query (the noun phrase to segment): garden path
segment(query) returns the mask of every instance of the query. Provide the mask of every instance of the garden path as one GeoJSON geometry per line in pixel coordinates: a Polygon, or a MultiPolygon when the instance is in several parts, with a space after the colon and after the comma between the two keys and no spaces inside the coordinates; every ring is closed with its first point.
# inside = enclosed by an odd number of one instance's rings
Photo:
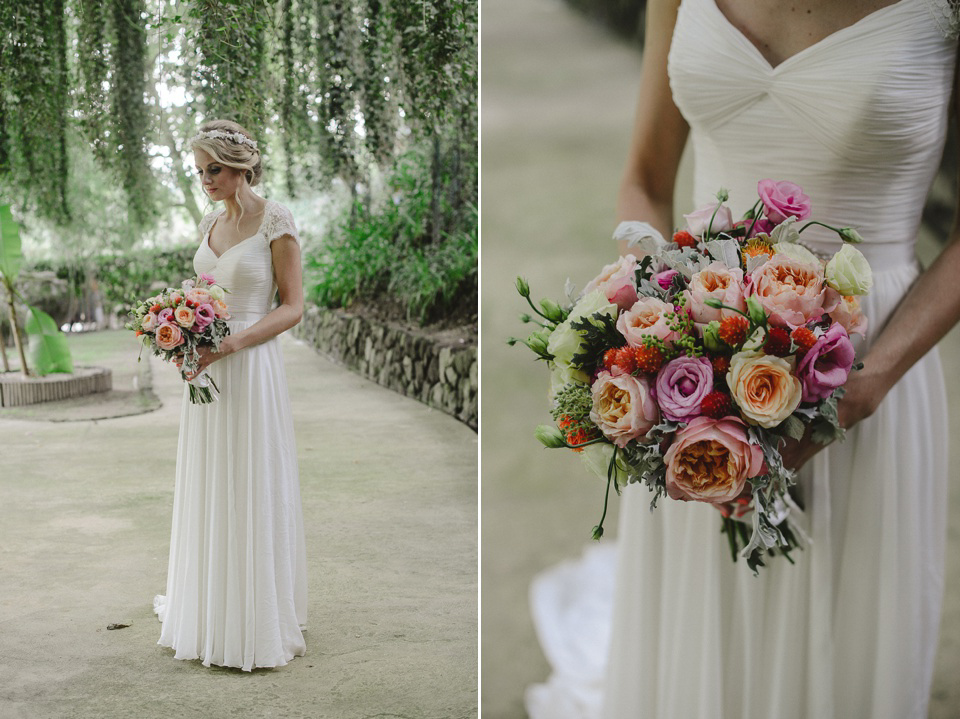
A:
{"type": "MultiPolygon", "coordinates": [[[[153,595],[164,591],[172,504],[174,468],[182,385],[173,368],[153,359],[154,390],[164,404],[158,411],[115,419],[59,423],[0,418],[0,715],[6,719],[118,719],[258,717],[355,719],[388,715],[444,719],[476,716],[477,696],[477,434],[451,417],[381,387],[327,361],[299,341],[283,337],[296,431],[308,548],[309,612],[307,655],[282,668],[248,673],[173,660],[172,651],[156,645],[160,627],[151,609],[153,595]],[[110,623],[129,623],[131,627],[108,632],[110,623]]],[[[137,351],[128,332],[119,333],[133,362],[137,351]]]]}

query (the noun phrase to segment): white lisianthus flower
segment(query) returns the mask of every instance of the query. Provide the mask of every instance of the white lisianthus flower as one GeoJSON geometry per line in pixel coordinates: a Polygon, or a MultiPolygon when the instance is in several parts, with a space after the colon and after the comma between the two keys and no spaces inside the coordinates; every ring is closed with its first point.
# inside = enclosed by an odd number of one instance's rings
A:
{"type": "Polygon", "coordinates": [[[224,301],[223,300],[225,296],[225,292],[223,288],[218,285],[213,285],[208,288],[210,295],[213,299],[224,301]]]}
{"type": "Polygon", "coordinates": [[[869,263],[861,252],[850,244],[844,244],[841,248],[827,264],[825,272],[825,278],[828,285],[843,295],[864,295],[871,289],[873,282],[872,271],[869,263]]]}
{"type": "MultiPolygon", "coordinates": [[[[604,442],[584,446],[579,453],[585,465],[602,480],[606,481],[608,477],[608,470],[614,450],[614,445],[604,442]]],[[[626,486],[628,479],[626,468],[618,454],[615,466],[615,474],[614,481],[621,487],[626,486]]]]}
{"type": "Polygon", "coordinates": [[[576,369],[567,364],[560,364],[554,363],[552,369],[550,377],[550,397],[554,397],[566,384],[580,383],[585,385],[589,383],[590,377],[584,371],[576,369]]]}
{"type": "Polygon", "coordinates": [[[585,295],[576,303],[565,321],[559,324],[551,335],[547,346],[548,352],[554,356],[554,361],[559,365],[569,365],[573,357],[580,349],[582,338],[581,333],[572,327],[572,323],[599,312],[607,314],[616,321],[618,310],[617,305],[610,303],[602,290],[599,289],[585,295]]]}

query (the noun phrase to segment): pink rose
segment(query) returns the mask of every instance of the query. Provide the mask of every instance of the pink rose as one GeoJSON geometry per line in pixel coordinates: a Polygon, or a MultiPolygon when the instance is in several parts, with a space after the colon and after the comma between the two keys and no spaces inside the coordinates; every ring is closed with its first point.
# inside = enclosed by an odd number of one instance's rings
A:
{"type": "Polygon", "coordinates": [[[711,234],[732,229],[733,221],[731,210],[721,203],[714,203],[700,208],[689,214],[683,215],[687,223],[687,231],[696,237],[703,237],[710,228],[711,234]]]}
{"type": "Polygon", "coordinates": [[[211,296],[209,290],[202,288],[193,288],[186,293],[185,297],[187,301],[195,306],[209,303],[211,300],[211,296]]]}
{"type": "Polygon", "coordinates": [[[215,279],[213,276],[206,273],[199,273],[199,279],[208,285],[215,285],[215,279]]]}
{"type": "Polygon", "coordinates": [[[637,261],[635,255],[629,254],[619,258],[617,262],[607,265],[601,270],[600,274],[588,283],[584,289],[584,296],[597,289],[601,289],[610,303],[615,304],[622,310],[627,309],[637,301],[636,281],[635,274],[637,266],[637,261]]]}
{"type": "Polygon", "coordinates": [[[157,320],[158,324],[166,323],[170,323],[174,321],[173,314],[173,309],[169,308],[163,308],[157,315],[157,320]]]}
{"type": "Polygon", "coordinates": [[[707,299],[716,299],[743,312],[746,308],[744,296],[743,271],[738,268],[732,269],[720,262],[716,261],[693,275],[684,294],[686,298],[686,306],[697,326],[701,328],[711,321],[737,315],[735,311],[712,308],[705,304],[707,299]]]}
{"type": "Polygon", "coordinates": [[[863,314],[858,296],[842,296],[840,301],[834,309],[829,313],[832,320],[838,323],[846,330],[848,334],[857,334],[865,338],[868,325],[868,318],[863,314]]]}
{"type": "Polygon", "coordinates": [[[786,181],[776,182],[771,179],[765,179],[758,182],[758,194],[764,206],[766,215],[774,224],[779,224],[791,216],[796,217],[798,221],[808,218],[812,209],[810,199],[797,184],[786,181]]]}
{"type": "Polygon", "coordinates": [[[671,330],[664,315],[675,311],[674,306],[657,298],[651,297],[641,297],[628,310],[620,315],[616,323],[617,328],[627,341],[629,346],[641,346],[645,337],[657,337],[670,345],[677,336],[675,331],[671,330]]]}
{"type": "Polygon", "coordinates": [[[158,317],[154,312],[149,312],[142,318],[141,323],[142,330],[146,332],[152,331],[158,325],[158,317]]]}
{"type": "Polygon", "coordinates": [[[846,383],[855,358],[855,351],[845,329],[838,323],[834,323],[817,341],[811,349],[804,354],[797,367],[796,374],[803,385],[802,402],[817,402],[828,397],[836,389],[846,383]]]}
{"type": "Polygon", "coordinates": [[[826,312],[832,311],[839,299],[839,294],[825,284],[823,266],[818,262],[806,262],[778,253],[754,270],[750,276],[749,288],[766,311],[772,324],[793,329],[819,318],[826,312]]]}
{"type": "Polygon", "coordinates": [[[653,278],[663,290],[668,290],[672,284],[673,280],[679,273],[677,270],[669,269],[656,274],[655,274],[653,278]]]}
{"type": "Polygon", "coordinates": [[[196,325],[201,332],[203,330],[215,320],[215,311],[211,303],[207,303],[197,307],[195,311],[195,317],[196,325]]]}
{"type": "Polygon", "coordinates": [[[658,373],[655,385],[655,397],[663,416],[672,421],[686,422],[700,415],[702,401],[713,389],[713,366],[708,358],[696,358],[682,355],[665,364],[658,373]]]}
{"type": "Polygon", "coordinates": [[[701,501],[720,504],[734,500],[742,493],[747,479],[760,475],[764,470],[763,452],[759,445],[751,445],[747,437],[744,424],[738,419],[731,417],[717,420],[702,416],[693,419],[687,427],[679,430],[665,455],[667,493],[673,499],[701,501]]]}
{"type": "Polygon", "coordinates": [[[599,372],[591,388],[593,402],[590,417],[606,438],[619,447],[624,447],[629,441],[643,437],[659,420],[659,412],[646,379],[623,373],[612,373],[604,370],[599,372]]]}
{"type": "Polygon", "coordinates": [[[156,341],[159,348],[163,350],[171,350],[184,343],[184,340],[181,329],[177,324],[167,322],[158,326],[156,333],[156,341]]]}

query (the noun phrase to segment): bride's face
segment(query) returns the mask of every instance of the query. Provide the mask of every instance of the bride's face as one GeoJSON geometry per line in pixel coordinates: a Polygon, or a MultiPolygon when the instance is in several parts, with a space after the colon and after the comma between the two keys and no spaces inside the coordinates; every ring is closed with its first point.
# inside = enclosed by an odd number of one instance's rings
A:
{"type": "Polygon", "coordinates": [[[218,201],[228,197],[233,197],[244,181],[243,171],[219,163],[211,155],[200,149],[194,150],[196,168],[205,192],[212,201],[218,201]]]}

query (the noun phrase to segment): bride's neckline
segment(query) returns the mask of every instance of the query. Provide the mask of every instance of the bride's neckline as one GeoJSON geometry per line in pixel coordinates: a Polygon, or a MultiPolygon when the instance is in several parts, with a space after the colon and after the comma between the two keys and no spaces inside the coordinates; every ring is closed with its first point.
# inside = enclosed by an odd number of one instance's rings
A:
{"type": "Polygon", "coordinates": [[[911,0],[899,0],[872,11],[850,24],[842,27],[828,34],[819,40],[782,60],[775,65],[770,62],[762,52],[726,15],[720,8],[715,0],[705,0],[705,3],[711,7],[721,19],[723,24],[739,37],[746,44],[750,47],[769,72],[774,72],[794,62],[818,48],[833,41],[846,34],[859,28],[863,24],[875,19],[882,14],[905,4],[911,0]]]}
{"type": "Polygon", "coordinates": [[[210,243],[210,237],[214,226],[221,216],[227,211],[224,207],[214,218],[204,237],[208,249],[218,260],[235,248],[251,239],[261,234],[271,200],[267,199],[265,202],[261,215],[261,220],[255,232],[251,235],[231,245],[218,255],[210,243]]]}

